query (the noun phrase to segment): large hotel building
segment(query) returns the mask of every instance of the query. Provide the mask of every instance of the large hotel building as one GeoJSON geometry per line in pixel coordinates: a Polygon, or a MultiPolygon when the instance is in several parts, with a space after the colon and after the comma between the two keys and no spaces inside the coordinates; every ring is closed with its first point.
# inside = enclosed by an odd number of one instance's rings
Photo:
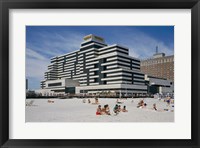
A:
{"type": "Polygon", "coordinates": [[[103,38],[93,35],[88,35],[84,37],[84,41],[82,42],[79,50],[69,53],[51,58],[51,63],[48,67],[48,71],[45,72],[45,79],[41,83],[41,87],[43,90],[47,90],[54,93],[84,93],[93,93],[105,91],[112,91],[116,93],[121,95],[130,94],[147,93],[147,86],[145,85],[144,74],[140,70],[140,60],[129,55],[129,49],[125,47],[116,44],[112,45],[107,45],[103,38]]]}
{"type": "Polygon", "coordinates": [[[153,55],[153,58],[147,59],[145,60],[141,60],[141,71],[146,74],[150,76],[157,77],[157,78],[161,78],[174,81],[174,55],[167,56],[166,57],[164,53],[157,53],[153,55]]]}

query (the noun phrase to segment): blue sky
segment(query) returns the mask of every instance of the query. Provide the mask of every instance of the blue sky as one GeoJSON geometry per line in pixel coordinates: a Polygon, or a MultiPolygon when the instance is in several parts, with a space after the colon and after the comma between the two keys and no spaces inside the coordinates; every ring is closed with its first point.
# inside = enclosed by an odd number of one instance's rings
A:
{"type": "Polygon", "coordinates": [[[118,44],[129,48],[129,55],[142,59],[149,58],[154,54],[156,50],[157,45],[159,52],[163,52],[167,55],[171,55],[174,54],[174,26],[27,26],[26,29],[26,77],[29,81],[29,89],[40,89],[40,81],[44,79],[44,73],[47,69],[47,66],[50,62],[50,58],[56,56],[64,54],[79,49],[80,45],[83,40],[83,37],[89,34],[94,34],[103,37],[108,45],[114,44],[118,44]]]}

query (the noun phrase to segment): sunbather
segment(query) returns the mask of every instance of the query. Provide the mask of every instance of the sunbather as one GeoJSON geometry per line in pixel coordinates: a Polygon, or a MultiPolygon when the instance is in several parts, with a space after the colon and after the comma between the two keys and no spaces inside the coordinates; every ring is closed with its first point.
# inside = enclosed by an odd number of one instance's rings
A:
{"type": "Polygon", "coordinates": [[[105,114],[110,115],[110,111],[109,106],[108,104],[104,106],[105,110],[105,114]]]}
{"type": "Polygon", "coordinates": [[[138,104],[137,108],[143,108],[144,106],[144,101],[142,99],[138,104]]]}
{"type": "Polygon", "coordinates": [[[86,99],[85,98],[81,101],[84,103],[86,103],[86,99]]]}
{"type": "Polygon", "coordinates": [[[101,115],[102,113],[101,105],[98,105],[97,112],[96,110],[96,115],[101,115]]]}
{"type": "Polygon", "coordinates": [[[117,104],[116,104],[113,110],[116,115],[119,113],[118,106],[117,104]]]}
{"type": "Polygon", "coordinates": [[[153,109],[157,111],[157,108],[155,102],[153,105],[153,109]]]}
{"type": "Polygon", "coordinates": [[[118,111],[121,112],[121,106],[119,104],[118,109],[118,111]]]}
{"type": "Polygon", "coordinates": [[[123,106],[122,112],[128,112],[128,110],[126,110],[126,106],[123,106]]]}

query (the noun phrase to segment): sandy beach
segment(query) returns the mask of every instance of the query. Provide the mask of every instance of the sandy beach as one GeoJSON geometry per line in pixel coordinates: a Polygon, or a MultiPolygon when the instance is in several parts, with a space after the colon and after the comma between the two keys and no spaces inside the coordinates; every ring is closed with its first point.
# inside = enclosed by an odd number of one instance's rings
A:
{"type": "MultiPolygon", "coordinates": [[[[25,121],[28,122],[174,122],[174,108],[172,105],[168,106],[167,103],[162,100],[151,98],[144,98],[144,102],[147,104],[147,108],[137,108],[137,105],[141,98],[137,98],[124,100],[120,107],[126,106],[128,112],[121,112],[117,115],[114,114],[113,109],[116,104],[117,99],[101,98],[99,100],[100,105],[103,106],[107,104],[110,106],[111,115],[96,115],[96,110],[98,105],[94,105],[90,104],[86,101],[87,102],[83,104],[82,99],[73,98],[75,99],[26,99],[27,104],[31,102],[33,104],[26,106],[25,118],[26,117],[25,121]],[[158,112],[152,109],[155,102],[158,110],[158,112]],[[54,101],[54,103],[48,103],[48,100],[54,101]],[[165,108],[169,111],[164,111],[165,108]]],[[[93,98],[90,98],[91,102],[95,102],[93,98]]]]}

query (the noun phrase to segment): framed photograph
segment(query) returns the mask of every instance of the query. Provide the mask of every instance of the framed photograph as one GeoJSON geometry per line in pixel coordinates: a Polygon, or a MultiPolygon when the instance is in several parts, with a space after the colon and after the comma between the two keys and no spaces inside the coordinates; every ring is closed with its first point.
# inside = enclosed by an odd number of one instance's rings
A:
{"type": "Polygon", "coordinates": [[[83,147],[153,147],[157,146],[164,147],[199,147],[199,98],[198,88],[199,84],[199,32],[199,14],[200,4],[198,0],[174,0],[170,1],[162,0],[139,1],[135,0],[127,1],[95,1],[79,0],[75,2],[68,0],[12,0],[6,1],[2,0],[0,4],[1,15],[0,19],[1,25],[0,72],[1,76],[0,99],[0,124],[0,143],[1,147],[83,147]]]}

